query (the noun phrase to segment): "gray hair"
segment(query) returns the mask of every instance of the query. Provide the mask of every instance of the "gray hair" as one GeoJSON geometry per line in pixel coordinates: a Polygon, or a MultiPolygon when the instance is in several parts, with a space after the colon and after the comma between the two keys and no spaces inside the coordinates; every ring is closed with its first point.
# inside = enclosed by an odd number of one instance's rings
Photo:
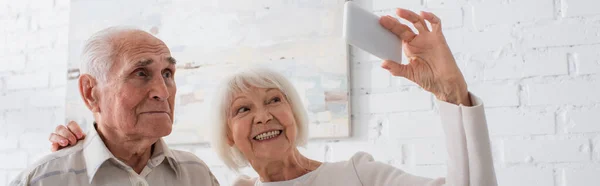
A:
{"type": "Polygon", "coordinates": [[[88,74],[96,78],[100,82],[105,82],[107,79],[107,74],[109,70],[112,66],[115,59],[114,57],[117,55],[115,49],[115,37],[122,33],[138,31],[144,31],[132,27],[120,26],[115,26],[104,29],[93,34],[85,43],[81,56],[80,70],[80,74],[88,74]]]}
{"type": "Polygon", "coordinates": [[[245,92],[249,91],[252,87],[265,88],[275,88],[280,90],[285,96],[291,107],[296,122],[297,132],[295,143],[296,146],[305,146],[308,138],[308,116],[298,93],[290,81],[289,81],[281,74],[265,68],[246,68],[224,79],[215,93],[213,97],[210,111],[215,113],[209,113],[211,132],[211,145],[218,155],[224,162],[227,167],[236,172],[241,168],[248,166],[248,161],[237,147],[229,145],[227,135],[229,128],[227,123],[229,111],[233,97],[235,93],[245,92]]]}

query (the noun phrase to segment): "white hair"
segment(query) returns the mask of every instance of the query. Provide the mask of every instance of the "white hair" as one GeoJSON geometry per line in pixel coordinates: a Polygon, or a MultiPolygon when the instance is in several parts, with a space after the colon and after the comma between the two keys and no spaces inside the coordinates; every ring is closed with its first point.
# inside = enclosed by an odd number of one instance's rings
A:
{"type": "Polygon", "coordinates": [[[307,113],[303,105],[298,93],[290,81],[289,81],[281,74],[265,68],[246,68],[224,79],[215,93],[213,97],[210,111],[215,113],[209,113],[211,129],[211,145],[215,150],[220,158],[224,161],[225,165],[235,172],[239,172],[239,169],[248,166],[248,161],[237,147],[229,145],[227,135],[230,131],[227,121],[230,108],[234,94],[239,93],[248,92],[252,87],[263,88],[275,88],[280,90],[285,96],[291,107],[296,124],[297,130],[297,135],[295,141],[295,146],[305,146],[308,138],[308,120],[307,113]]]}
{"type": "Polygon", "coordinates": [[[107,80],[108,72],[112,65],[115,59],[116,54],[115,45],[115,37],[123,33],[137,31],[144,31],[136,28],[124,26],[117,26],[104,29],[93,34],[85,43],[81,56],[80,70],[80,74],[88,74],[96,78],[99,82],[104,82],[107,80]]]}

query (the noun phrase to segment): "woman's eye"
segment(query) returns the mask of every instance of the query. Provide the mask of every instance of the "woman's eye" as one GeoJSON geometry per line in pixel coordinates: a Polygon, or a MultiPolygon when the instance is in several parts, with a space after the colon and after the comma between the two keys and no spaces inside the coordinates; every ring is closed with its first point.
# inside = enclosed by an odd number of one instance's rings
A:
{"type": "Polygon", "coordinates": [[[247,107],[242,107],[238,109],[236,113],[239,114],[245,112],[249,110],[247,107]]]}
{"type": "Polygon", "coordinates": [[[270,102],[271,103],[281,102],[281,98],[279,97],[275,97],[271,99],[270,102]]]}

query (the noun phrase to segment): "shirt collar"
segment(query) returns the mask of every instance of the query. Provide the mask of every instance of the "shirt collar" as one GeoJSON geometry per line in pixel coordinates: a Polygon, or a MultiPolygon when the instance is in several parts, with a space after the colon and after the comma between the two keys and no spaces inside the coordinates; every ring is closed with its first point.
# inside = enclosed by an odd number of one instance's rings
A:
{"type": "Polygon", "coordinates": [[[180,177],[180,168],[177,163],[177,160],[173,153],[171,149],[170,150],[164,140],[161,137],[154,145],[154,149],[153,154],[151,159],[154,159],[154,157],[160,156],[164,155],[170,166],[175,173],[178,178],[180,177]]]}
{"type": "MultiPolygon", "coordinates": [[[[93,178],[100,168],[104,162],[112,158],[113,159],[118,160],[108,149],[105,144],[100,137],[96,129],[96,123],[94,123],[91,130],[87,133],[83,143],[83,155],[86,166],[88,178],[91,185],[93,178]]],[[[173,170],[178,178],[180,177],[180,167],[178,166],[176,158],[173,154],[172,150],[168,148],[168,147],[161,137],[154,145],[154,150],[149,161],[157,156],[164,156],[167,160],[170,166],[173,170]]]]}
{"type": "Polygon", "coordinates": [[[86,166],[88,178],[89,183],[91,183],[95,174],[103,163],[107,160],[115,156],[109,151],[104,143],[98,134],[96,130],[96,124],[94,123],[91,130],[90,129],[84,140],[83,154],[86,166]]]}

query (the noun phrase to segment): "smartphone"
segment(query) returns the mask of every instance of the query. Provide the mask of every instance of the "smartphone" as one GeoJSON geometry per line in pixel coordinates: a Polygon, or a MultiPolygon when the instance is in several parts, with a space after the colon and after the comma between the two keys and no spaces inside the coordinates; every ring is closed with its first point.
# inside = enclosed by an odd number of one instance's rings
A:
{"type": "Polygon", "coordinates": [[[400,38],[379,24],[379,19],[380,17],[362,8],[352,1],[347,1],[344,6],[343,29],[343,36],[348,44],[352,46],[357,47],[383,60],[391,60],[400,64],[402,60],[402,43],[400,38]]]}

